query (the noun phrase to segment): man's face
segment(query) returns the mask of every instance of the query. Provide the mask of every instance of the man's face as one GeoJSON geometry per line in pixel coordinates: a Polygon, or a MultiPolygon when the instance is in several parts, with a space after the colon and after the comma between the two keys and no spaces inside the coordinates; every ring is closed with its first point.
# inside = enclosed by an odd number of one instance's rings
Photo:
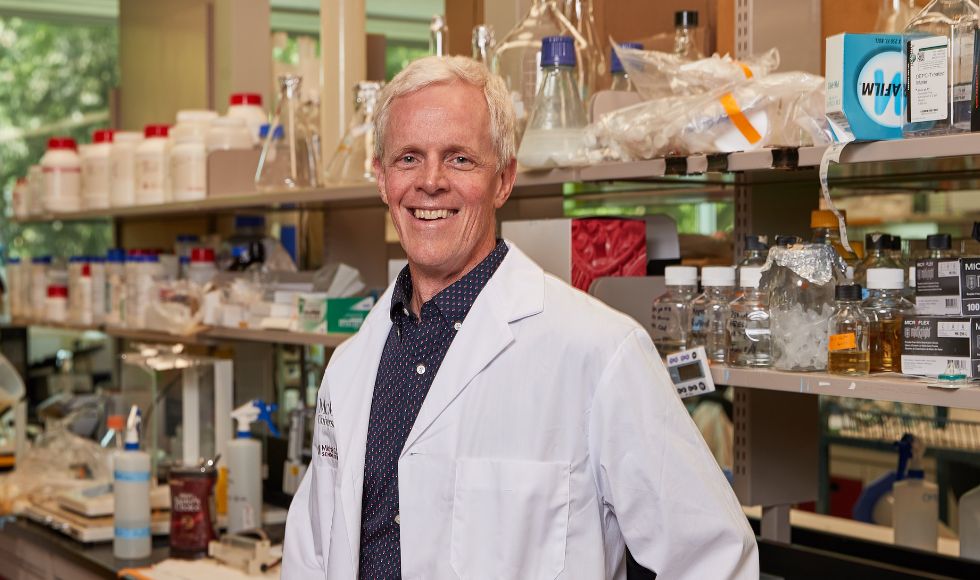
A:
{"type": "Polygon", "coordinates": [[[497,171],[498,160],[492,143],[489,110],[482,89],[460,81],[452,85],[436,84],[398,98],[391,104],[384,159],[373,161],[383,201],[389,206],[393,222],[413,269],[424,275],[435,278],[451,278],[460,276],[478,263],[495,245],[495,209],[501,207],[509,195],[516,175],[516,161],[504,160],[502,171],[497,171]]]}

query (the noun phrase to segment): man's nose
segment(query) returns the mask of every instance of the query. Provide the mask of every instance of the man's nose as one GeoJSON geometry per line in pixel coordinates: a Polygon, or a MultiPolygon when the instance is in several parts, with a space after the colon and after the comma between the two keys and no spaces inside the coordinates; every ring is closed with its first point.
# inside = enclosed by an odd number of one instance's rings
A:
{"type": "Polygon", "coordinates": [[[445,191],[449,189],[449,185],[448,178],[446,174],[447,169],[440,159],[430,157],[425,161],[423,179],[421,189],[426,193],[431,195],[445,191]]]}

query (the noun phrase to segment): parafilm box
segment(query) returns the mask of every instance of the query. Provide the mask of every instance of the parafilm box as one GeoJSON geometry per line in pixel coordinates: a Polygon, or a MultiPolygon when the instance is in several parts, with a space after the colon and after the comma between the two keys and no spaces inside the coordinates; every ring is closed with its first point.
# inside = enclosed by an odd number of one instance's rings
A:
{"type": "Polygon", "coordinates": [[[902,370],[904,374],[924,376],[938,376],[945,373],[951,362],[955,371],[970,377],[980,377],[980,317],[950,317],[910,316],[902,319],[902,370]]]}
{"type": "Polygon", "coordinates": [[[826,81],[827,85],[825,107],[826,117],[837,141],[903,139],[901,130],[905,115],[906,102],[903,79],[905,65],[901,34],[841,34],[826,39],[826,81]]]}

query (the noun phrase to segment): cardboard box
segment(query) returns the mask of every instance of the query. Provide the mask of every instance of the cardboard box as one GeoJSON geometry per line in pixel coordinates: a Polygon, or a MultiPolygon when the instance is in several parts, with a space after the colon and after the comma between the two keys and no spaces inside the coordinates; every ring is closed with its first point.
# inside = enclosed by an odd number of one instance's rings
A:
{"type": "Polygon", "coordinates": [[[950,258],[934,260],[918,260],[916,266],[916,306],[918,315],[945,316],[980,316],[980,258],[950,258]]]}
{"type": "Polygon", "coordinates": [[[546,271],[558,277],[579,289],[587,292],[593,281],[600,277],[646,276],[646,221],[621,218],[564,218],[560,219],[521,221],[510,221],[502,223],[502,236],[512,242],[546,271]]]}
{"type": "Polygon", "coordinates": [[[904,374],[927,376],[938,376],[944,373],[951,360],[957,369],[970,377],[980,377],[980,317],[952,317],[912,316],[903,318],[902,329],[902,370],[904,374]]]}
{"type": "Polygon", "coordinates": [[[321,333],[351,333],[357,331],[374,305],[375,299],[371,297],[339,298],[327,298],[325,294],[319,293],[310,293],[299,295],[297,303],[297,313],[300,332],[321,333]]]}
{"type": "Polygon", "coordinates": [[[826,93],[825,110],[828,122],[838,142],[903,138],[901,129],[904,121],[907,103],[904,94],[903,74],[906,69],[901,34],[840,34],[826,39],[826,93]]]}

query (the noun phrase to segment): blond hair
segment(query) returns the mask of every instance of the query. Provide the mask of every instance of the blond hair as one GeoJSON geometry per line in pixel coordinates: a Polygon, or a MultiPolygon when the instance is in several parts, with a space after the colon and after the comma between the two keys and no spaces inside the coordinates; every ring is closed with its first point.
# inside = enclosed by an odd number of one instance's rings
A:
{"type": "Polygon", "coordinates": [[[441,83],[451,84],[464,82],[482,89],[488,105],[490,116],[490,129],[493,146],[498,158],[497,171],[508,165],[515,152],[514,138],[516,119],[514,107],[504,80],[500,77],[491,73],[480,63],[470,58],[458,56],[443,57],[429,56],[412,62],[392,79],[382,90],[378,103],[374,122],[375,128],[374,155],[384,166],[385,140],[391,105],[398,97],[420,90],[430,85],[441,83]]]}

